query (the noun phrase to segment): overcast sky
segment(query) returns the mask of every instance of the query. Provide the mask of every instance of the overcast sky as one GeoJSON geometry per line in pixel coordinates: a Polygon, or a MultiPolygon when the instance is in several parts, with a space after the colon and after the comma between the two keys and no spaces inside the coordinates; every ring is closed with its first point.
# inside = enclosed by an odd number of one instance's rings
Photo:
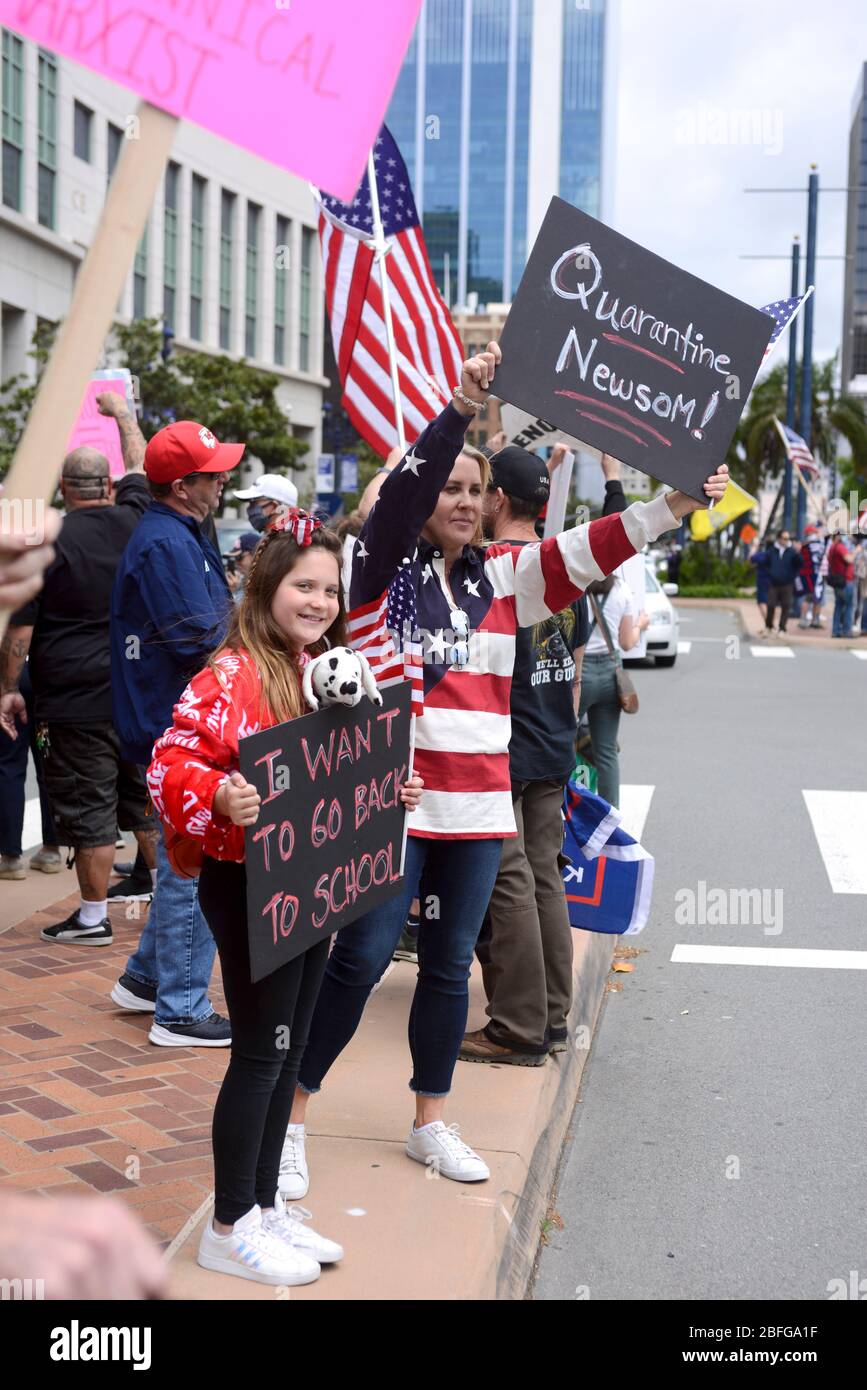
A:
{"type": "MultiPolygon", "coordinates": [[[[867,0],[683,0],[620,0],[616,190],[614,224],[619,230],[686,269],[757,307],[789,294],[791,265],[784,260],[752,261],[738,259],[744,253],[790,256],[793,233],[800,233],[805,255],[807,199],[804,193],[744,194],[745,187],[805,187],[811,161],[819,165],[820,185],[839,187],[847,183],[849,134],[854,93],[867,52],[867,0]],[[713,144],[723,130],[738,137],[738,112],[756,112],[749,143],[713,144]]],[[[844,261],[817,261],[814,352],[825,358],[839,349],[842,331],[844,261]]],[[[846,194],[828,192],[819,196],[818,255],[843,256],[845,249],[846,194]]],[[[773,364],[787,356],[785,342],[773,364]]]]}

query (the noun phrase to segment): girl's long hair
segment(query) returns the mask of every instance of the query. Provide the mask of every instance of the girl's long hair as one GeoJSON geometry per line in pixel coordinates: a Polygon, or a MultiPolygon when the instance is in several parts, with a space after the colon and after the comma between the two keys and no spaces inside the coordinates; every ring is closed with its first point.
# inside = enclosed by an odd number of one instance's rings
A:
{"type": "MultiPolygon", "coordinates": [[[[259,713],[260,723],[267,711],[278,724],[308,712],[302,693],[299,664],[271,613],[272,602],[279,584],[309,548],[299,546],[291,532],[265,533],[256,551],[241,603],[233,608],[226,637],[208,662],[219,683],[225,688],[217,662],[222,654],[242,648],[248,651],[260,675],[262,698],[259,713]]],[[[307,649],[311,655],[317,655],[333,646],[346,645],[346,617],[340,573],[343,547],[334,532],[323,528],[314,532],[310,547],[327,551],[336,561],[339,606],[337,616],[322,638],[307,649]]]]}

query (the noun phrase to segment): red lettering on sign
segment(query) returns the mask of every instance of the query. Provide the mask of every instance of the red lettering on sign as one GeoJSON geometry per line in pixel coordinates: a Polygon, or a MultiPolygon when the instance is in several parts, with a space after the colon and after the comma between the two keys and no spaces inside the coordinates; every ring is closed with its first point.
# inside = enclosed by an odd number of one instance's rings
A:
{"type": "Polygon", "coordinates": [[[276,822],[258,829],[252,837],[253,842],[257,843],[260,839],[264,839],[263,849],[265,872],[270,871],[270,844],[269,837],[276,827],[276,822]]]}
{"type": "Polygon", "coordinates": [[[325,769],[327,777],[331,775],[331,766],[334,748],[334,732],[332,730],[328,745],[328,750],[326,754],[324,745],[320,744],[312,762],[306,737],[301,739],[301,744],[307,768],[311,781],[315,781],[320,761],[325,769]]]}
{"type": "Polygon", "coordinates": [[[280,829],[278,839],[278,849],[283,862],[287,862],[293,853],[295,839],[294,830],[291,822],[287,820],[282,823],[280,829]],[[284,840],[288,830],[288,849],[284,848],[284,840]]]}
{"type": "Polygon", "coordinates": [[[268,781],[268,795],[263,798],[262,803],[263,805],[280,795],[283,789],[276,788],[274,780],[273,764],[274,760],[282,754],[282,748],[272,751],[255,760],[255,767],[265,762],[268,781]]]}
{"type": "Polygon", "coordinates": [[[387,745],[390,749],[392,741],[391,720],[399,714],[399,709],[394,708],[390,710],[380,712],[376,717],[378,723],[384,719],[387,720],[386,732],[387,745]]]}

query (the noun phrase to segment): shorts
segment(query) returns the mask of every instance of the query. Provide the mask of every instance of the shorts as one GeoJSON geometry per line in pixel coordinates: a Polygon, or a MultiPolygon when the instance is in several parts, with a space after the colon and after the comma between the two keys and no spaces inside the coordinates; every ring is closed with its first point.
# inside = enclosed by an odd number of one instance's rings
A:
{"type": "Polygon", "coordinates": [[[130,831],[144,830],[157,831],[156,822],[150,809],[144,772],[137,764],[122,760],[117,732],[110,720],[86,724],[70,725],[49,723],[47,744],[44,749],[44,774],[46,787],[58,828],[60,843],[77,850],[115,844],[118,829],[130,831]]]}

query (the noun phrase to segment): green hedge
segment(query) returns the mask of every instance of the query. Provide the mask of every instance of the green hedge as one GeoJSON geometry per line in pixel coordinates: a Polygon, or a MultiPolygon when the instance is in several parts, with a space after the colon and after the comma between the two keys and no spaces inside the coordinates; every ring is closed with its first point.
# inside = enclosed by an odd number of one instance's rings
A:
{"type": "Polygon", "coordinates": [[[710,583],[712,584],[680,585],[677,598],[731,598],[735,599],[748,598],[752,596],[752,591],[746,591],[730,584],[720,583],[710,583]]]}

